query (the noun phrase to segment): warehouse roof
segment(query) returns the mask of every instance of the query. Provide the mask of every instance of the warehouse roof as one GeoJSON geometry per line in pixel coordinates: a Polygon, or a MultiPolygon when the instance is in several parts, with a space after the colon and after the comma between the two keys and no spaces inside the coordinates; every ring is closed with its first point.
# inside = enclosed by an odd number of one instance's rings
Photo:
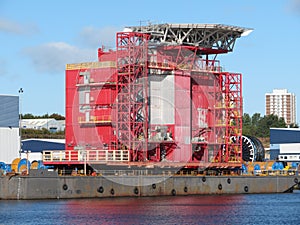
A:
{"type": "Polygon", "coordinates": [[[22,151],[41,152],[45,150],[65,150],[65,139],[25,139],[27,140],[22,140],[22,151]]]}
{"type": "Polygon", "coordinates": [[[38,126],[42,126],[46,124],[50,121],[55,121],[55,119],[51,118],[46,118],[44,119],[22,119],[22,124],[33,125],[38,126]]]}

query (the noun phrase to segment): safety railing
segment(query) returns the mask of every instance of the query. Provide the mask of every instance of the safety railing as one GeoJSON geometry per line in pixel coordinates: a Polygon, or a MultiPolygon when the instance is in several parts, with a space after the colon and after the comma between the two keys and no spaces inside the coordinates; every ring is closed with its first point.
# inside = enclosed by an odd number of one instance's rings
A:
{"type": "Polygon", "coordinates": [[[176,69],[185,70],[189,70],[197,72],[220,72],[222,71],[222,67],[220,66],[220,62],[216,60],[209,60],[199,59],[194,62],[195,63],[188,62],[177,64],[174,62],[170,60],[166,60],[162,59],[161,60],[157,60],[155,58],[148,62],[148,67],[154,69],[159,69],[172,70],[176,69]]]}
{"type": "Polygon", "coordinates": [[[112,121],[111,115],[102,115],[100,116],[91,116],[89,119],[88,117],[89,121],[88,119],[87,121],[85,117],[78,117],[78,120],[79,124],[104,124],[111,123],[112,121]]]}
{"type": "Polygon", "coordinates": [[[85,161],[88,162],[122,162],[129,161],[130,159],[130,155],[128,150],[71,150],[73,151],[67,150],[47,150],[43,151],[43,162],[72,162],[76,161],[81,162],[85,161]]]}

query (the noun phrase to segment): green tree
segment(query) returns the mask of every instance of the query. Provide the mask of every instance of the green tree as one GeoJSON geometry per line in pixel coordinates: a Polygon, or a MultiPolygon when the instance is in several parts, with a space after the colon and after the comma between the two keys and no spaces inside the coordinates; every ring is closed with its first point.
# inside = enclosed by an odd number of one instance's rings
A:
{"type": "Polygon", "coordinates": [[[30,113],[25,113],[27,114],[22,115],[22,119],[33,119],[36,117],[34,115],[30,113]]]}
{"type": "Polygon", "coordinates": [[[45,114],[39,118],[49,118],[49,114],[47,114],[49,113],[45,114]]]}
{"type": "Polygon", "coordinates": [[[272,114],[267,116],[266,116],[263,118],[261,127],[266,129],[261,133],[262,138],[263,137],[269,137],[270,133],[270,129],[271,127],[278,128],[283,128],[287,127],[287,126],[283,118],[278,118],[278,116],[272,114]]]}
{"type": "Polygon", "coordinates": [[[252,125],[252,121],[250,115],[246,113],[245,112],[242,119],[243,125],[243,135],[251,136],[253,135],[252,132],[253,130],[252,125]]]}
{"type": "MultiPolygon", "coordinates": [[[[244,113],[243,118],[243,135],[259,137],[260,138],[268,138],[270,134],[270,129],[271,127],[278,128],[283,128],[287,127],[287,126],[283,118],[278,118],[278,116],[272,114],[267,116],[261,117],[260,113],[254,113],[250,119],[250,114],[244,113]]],[[[298,124],[294,125],[297,126],[297,125],[298,124]]]]}
{"type": "Polygon", "coordinates": [[[39,115],[34,115],[30,113],[25,113],[27,114],[22,115],[22,119],[34,119],[49,118],[53,118],[57,120],[65,120],[65,117],[57,113],[53,113],[50,115],[47,113],[41,116],[39,115]]]}
{"type": "Polygon", "coordinates": [[[258,127],[258,123],[261,119],[261,114],[259,113],[255,113],[252,115],[252,119],[251,122],[252,120],[252,125],[256,127],[257,125],[258,127]]]}
{"type": "Polygon", "coordinates": [[[44,128],[40,130],[32,129],[22,129],[22,139],[34,138],[38,138],[53,139],[61,139],[65,138],[65,133],[64,131],[60,131],[53,133],[52,133],[48,130],[44,128]]]}
{"type": "Polygon", "coordinates": [[[57,120],[65,120],[65,117],[56,113],[52,113],[49,117],[49,118],[53,118],[57,120]]]}

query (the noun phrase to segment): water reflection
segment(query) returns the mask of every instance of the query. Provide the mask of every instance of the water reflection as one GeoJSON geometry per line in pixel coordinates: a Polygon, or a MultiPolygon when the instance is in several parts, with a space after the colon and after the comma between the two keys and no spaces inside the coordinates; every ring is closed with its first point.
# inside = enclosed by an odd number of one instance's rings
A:
{"type": "Polygon", "coordinates": [[[80,215],[94,222],[99,221],[104,224],[114,224],[118,223],[125,224],[194,224],[198,223],[205,224],[212,224],[221,223],[226,216],[230,217],[232,206],[234,207],[244,201],[244,195],[237,195],[235,196],[188,196],[143,198],[122,198],[118,199],[114,198],[110,199],[96,200],[68,201],[65,208],[68,214],[74,217],[80,215]],[[82,210],[89,213],[82,214],[82,210]]]}
{"type": "Polygon", "coordinates": [[[98,199],[64,200],[14,201],[0,201],[0,224],[299,224],[300,218],[300,191],[290,194],[225,195],[217,196],[181,196],[138,198],[112,198],[98,199]]]}

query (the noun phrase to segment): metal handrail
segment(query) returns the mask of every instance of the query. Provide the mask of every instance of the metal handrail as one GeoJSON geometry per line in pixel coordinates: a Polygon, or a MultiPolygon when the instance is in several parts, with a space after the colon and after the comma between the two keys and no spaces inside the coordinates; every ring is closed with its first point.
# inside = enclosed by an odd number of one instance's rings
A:
{"type": "Polygon", "coordinates": [[[126,162],[130,160],[130,155],[128,150],[109,150],[103,149],[105,150],[44,150],[43,152],[43,156],[42,158],[44,162],[65,162],[76,161],[80,162],[84,161],[89,162],[106,162],[110,161],[115,162],[126,162]]]}

